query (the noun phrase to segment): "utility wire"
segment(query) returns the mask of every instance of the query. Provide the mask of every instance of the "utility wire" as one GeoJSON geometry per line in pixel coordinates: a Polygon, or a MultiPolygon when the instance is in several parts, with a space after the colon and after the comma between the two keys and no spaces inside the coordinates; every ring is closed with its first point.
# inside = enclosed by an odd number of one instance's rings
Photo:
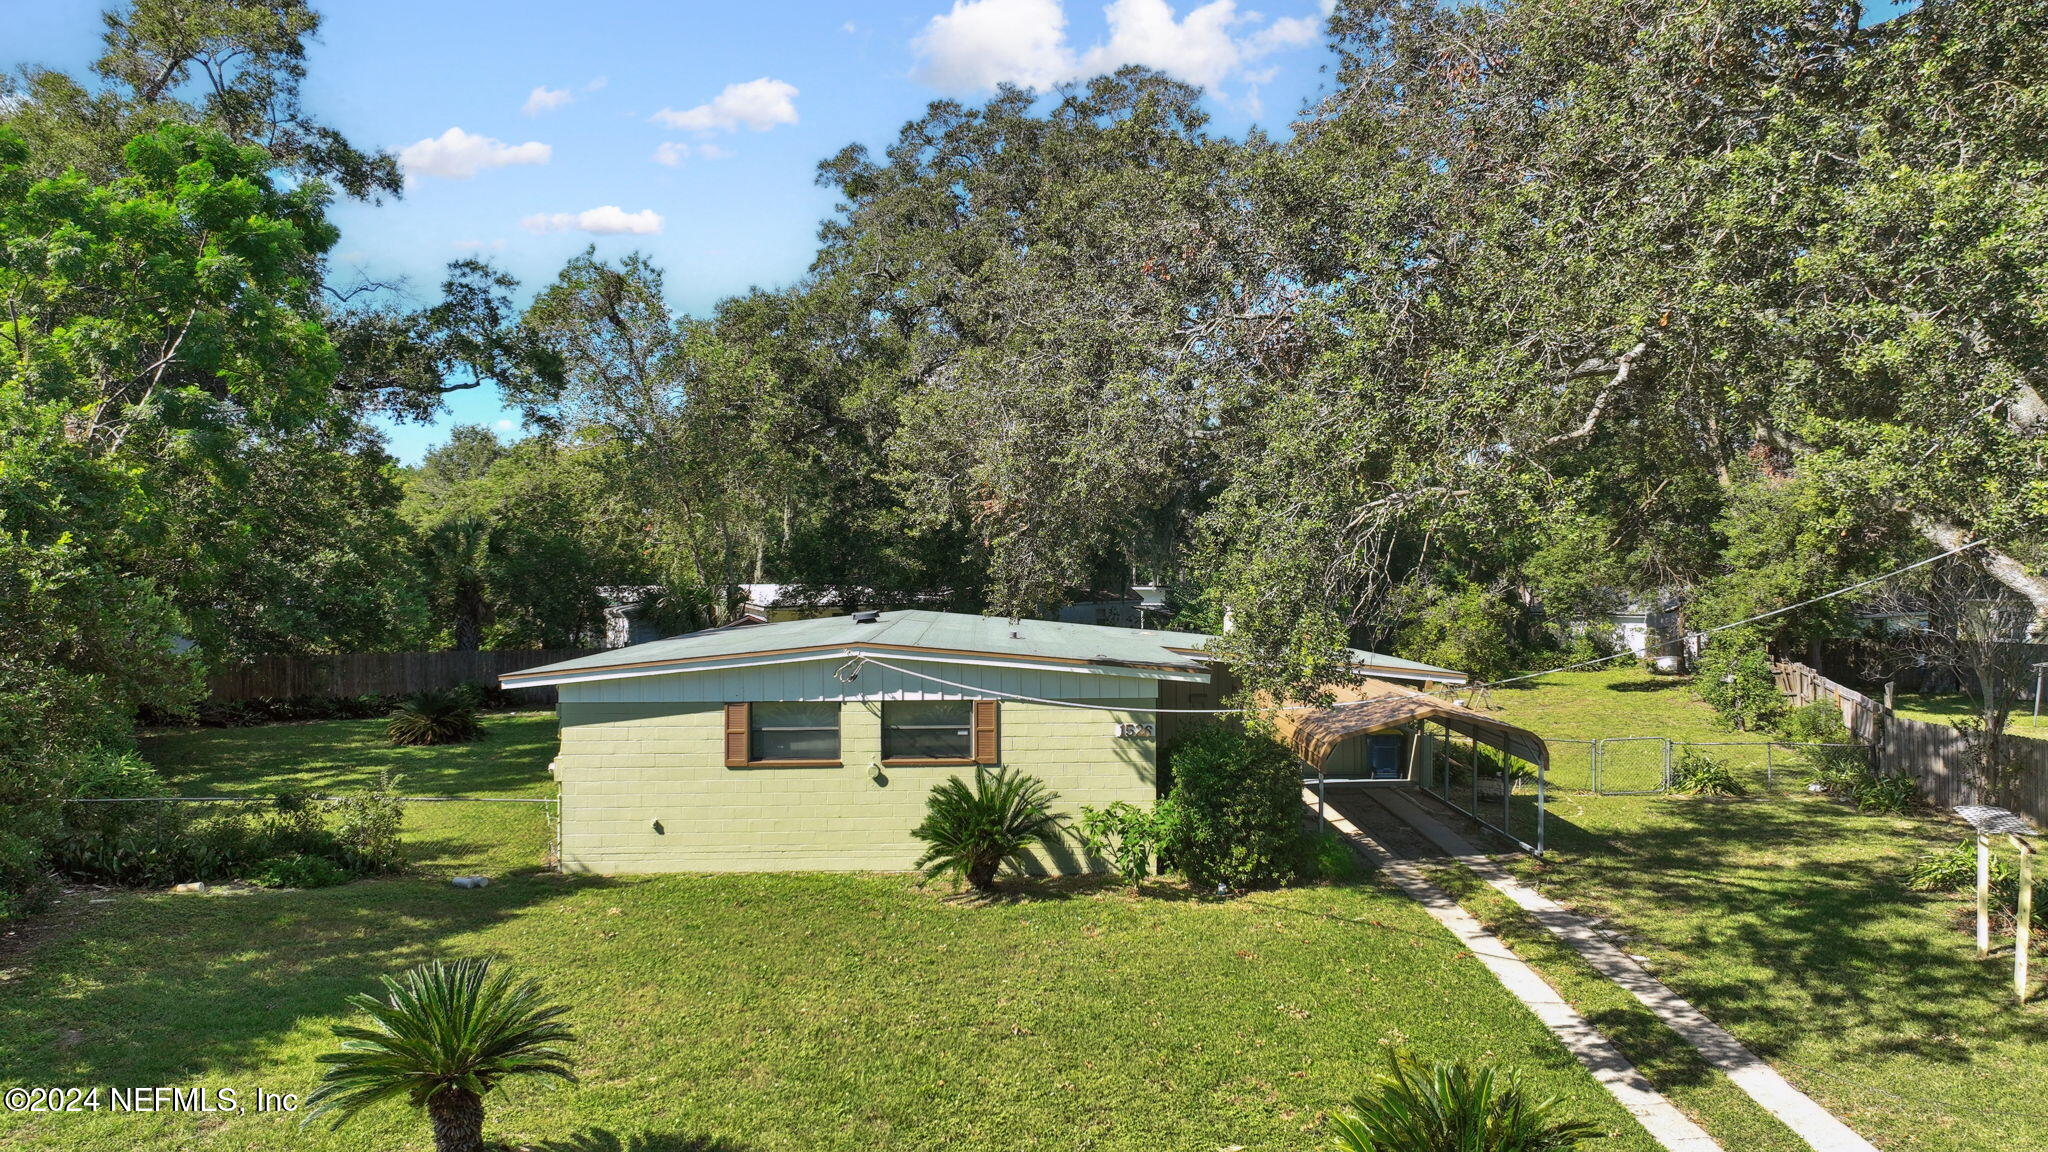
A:
{"type": "MultiPolygon", "coordinates": [[[[908,669],[861,653],[854,656],[834,674],[843,682],[851,682],[862,666],[873,664],[907,676],[988,697],[1088,710],[1183,715],[1235,715],[1267,710],[1240,708],[1198,709],[1173,709],[1139,706],[1099,705],[1034,697],[971,685],[908,669]]],[[[1688,633],[1665,643],[1666,647],[1709,636],[1794,611],[1887,580],[1984,544],[1978,539],[1876,576],[1789,605],[1712,628],[1688,633]]],[[[1626,657],[1634,657],[1634,652],[1624,652],[1483,684],[1469,684],[1443,687],[1429,691],[1479,692],[1552,674],[1592,667],[1626,657]]],[[[1345,707],[1374,701],[1342,701],[1329,705],[1286,705],[1273,711],[1319,711],[1326,707],[1345,707]]]]}
{"type": "MultiPolygon", "coordinates": [[[[1975,540],[1875,577],[1851,584],[1796,603],[1708,629],[1688,633],[1660,645],[1667,648],[1774,617],[1884,581],[1982,545],[1984,540],[1975,540]]],[[[1636,655],[1628,650],[1607,656],[1482,684],[1456,686],[1458,690],[1476,692],[1562,672],[1585,668],[1636,655]]]]}

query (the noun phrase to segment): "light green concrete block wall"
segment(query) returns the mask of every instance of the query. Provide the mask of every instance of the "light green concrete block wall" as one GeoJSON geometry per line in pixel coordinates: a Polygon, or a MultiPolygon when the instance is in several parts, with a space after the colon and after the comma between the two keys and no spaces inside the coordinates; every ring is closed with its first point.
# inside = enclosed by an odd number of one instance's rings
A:
{"type": "MultiPolygon", "coordinates": [[[[971,778],[973,767],[884,766],[885,783],[875,780],[872,767],[880,757],[880,702],[848,701],[841,704],[841,767],[726,767],[723,762],[723,709],[715,703],[565,703],[560,704],[561,750],[554,767],[562,792],[562,856],[566,870],[611,873],[687,871],[908,870],[923,850],[910,831],[923,819],[928,789],[955,774],[971,778]]],[[[1116,723],[1149,721],[1153,700],[1109,701],[1134,709],[1110,711],[1003,702],[998,725],[1001,763],[1040,778],[1061,796],[1055,807],[1076,820],[1083,805],[1101,806],[1120,800],[1150,808],[1155,798],[1156,748],[1153,739],[1113,736],[1116,723]]],[[[1037,853],[1034,871],[1071,872],[1088,868],[1077,843],[1070,841],[1059,851],[1037,853]]]]}

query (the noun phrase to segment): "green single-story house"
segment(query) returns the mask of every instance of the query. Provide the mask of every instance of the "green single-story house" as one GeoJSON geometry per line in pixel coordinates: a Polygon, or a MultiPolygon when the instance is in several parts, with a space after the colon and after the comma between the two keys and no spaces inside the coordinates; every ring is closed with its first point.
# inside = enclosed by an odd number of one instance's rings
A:
{"type": "MultiPolygon", "coordinates": [[[[1208,635],[905,609],[715,629],[506,674],[505,688],[552,686],[558,691],[561,749],[552,767],[561,791],[560,846],[565,870],[599,872],[909,869],[922,851],[911,830],[922,820],[930,787],[979,764],[1004,765],[1045,780],[1066,812],[1123,801],[1149,807],[1159,794],[1159,743],[1202,717],[1161,710],[1220,708],[1225,670],[1206,655],[1208,635]]],[[[1358,671],[1386,684],[1419,687],[1463,681],[1454,671],[1357,650],[1358,671]]],[[[1071,843],[1036,860],[1047,871],[1083,871],[1086,863],[1071,843]]]]}

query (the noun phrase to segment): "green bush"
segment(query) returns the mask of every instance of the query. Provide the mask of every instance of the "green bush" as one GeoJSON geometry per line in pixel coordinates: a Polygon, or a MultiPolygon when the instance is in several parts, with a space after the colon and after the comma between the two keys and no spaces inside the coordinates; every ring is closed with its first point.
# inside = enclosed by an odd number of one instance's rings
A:
{"type": "Polygon", "coordinates": [[[1514,1077],[1459,1062],[1433,1061],[1426,1066],[1409,1052],[1397,1049],[1389,1054],[1388,1068],[1367,1091],[1353,1098],[1353,1112],[1331,1120],[1343,1152],[1566,1152],[1604,1134],[1592,1123],[1561,1117],[1559,1100],[1532,1097],[1514,1077]]]}
{"type": "Polygon", "coordinates": [[[1695,695],[1715,709],[1723,723],[1737,730],[1761,730],[1771,727],[1785,711],[1783,698],[1777,689],[1767,652],[1742,629],[1718,636],[1698,658],[1692,683],[1695,695]]]}
{"type": "Polygon", "coordinates": [[[1296,874],[1301,858],[1302,821],[1301,774],[1295,754],[1279,742],[1234,723],[1220,722],[1193,729],[1167,748],[1165,758],[1171,778],[1170,790],[1159,811],[1162,851],[1166,864],[1195,884],[1240,887],[1287,881],[1296,874]]]}
{"type": "Polygon", "coordinates": [[[1787,711],[1777,720],[1777,727],[1787,740],[1798,743],[1831,744],[1851,743],[1852,736],[1842,719],[1838,705],[1817,700],[1787,711]]]}
{"type": "Polygon", "coordinates": [[[407,698],[391,712],[386,727],[386,737],[393,746],[423,746],[465,743],[483,739],[486,734],[477,717],[478,701],[475,693],[458,688],[454,690],[422,692],[407,698]]]}
{"type": "Polygon", "coordinates": [[[270,859],[257,866],[248,878],[250,882],[260,887],[302,889],[328,887],[346,883],[351,877],[348,871],[325,857],[299,854],[270,859]]]}
{"type": "Polygon", "coordinates": [[[1422,661],[1460,670],[1480,682],[1503,679],[1522,667],[1524,652],[1517,639],[1522,609],[1502,595],[1474,583],[1456,591],[1432,590],[1413,620],[1399,632],[1399,649],[1422,661]]]}
{"type": "Polygon", "coordinates": [[[963,878],[977,891],[991,891],[1000,868],[1018,865],[1033,842],[1050,846],[1057,843],[1063,820],[1050,807],[1059,797],[1034,776],[978,765],[972,786],[956,775],[934,788],[927,798],[927,815],[912,833],[928,847],[916,864],[929,877],[947,873],[963,878]]]}
{"type": "Polygon", "coordinates": [[[1674,778],[1673,786],[1676,791],[1691,795],[1738,797],[1746,795],[1747,791],[1724,762],[1691,749],[1686,749],[1681,756],[1674,778]]]}
{"type": "Polygon", "coordinates": [[[397,794],[400,778],[387,772],[381,774],[378,786],[372,790],[345,793],[329,801],[328,808],[334,820],[332,833],[340,863],[356,874],[375,874],[395,871],[401,863],[400,835],[403,813],[397,794]]]}
{"type": "Polygon", "coordinates": [[[1905,813],[1918,803],[1919,797],[1916,781],[1908,777],[1894,776],[1882,776],[1866,773],[1850,790],[1848,797],[1862,813],[1893,815],[1905,813]]]}
{"type": "MultiPolygon", "coordinates": [[[[1911,890],[1935,892],[1974,889],[1976,881],[1976,844],[1974,838],[1965,838],[1948,849],[1921,854],[1908,870],[1907,885],[1911,890]]],[[[1991,857],[1991,877],[1994,881],[2011,877],[2011,866],[2001,857],[1995,854],[1991,857]]]]}
{"type": "MultiPolygon", "coordinates": [[[[237,803],[190,804],[156,800],[63,805],[63,827],[45,852],[47,866],[64,875],[107,884],[152,887],[193,880],[215,882],[243,879],[257,881],[276,859],[318,858],[344,877],[394,870],[399,862],[400,806],[392,792],[396,782],[386,777],[376,789],[325,801],[298,794],[278,796],[267,806],[237,803]]],[[[163,791],[152,770],[138,761],[121,771],[89,775],[90,788],[144,797],[163,791]]]]}
{"type": "Polygon", "coordinates": [[[44,860],[41,848],[32,840],[10,831],[0,830],[0,924],[45,909],[57,893],[57,880],[44,860]]]}
{"type": "Polygon", "coordinates": [[[1158,814],[1118,800],[1105,808],[1083,807],[1079,830],[1084,850],[1109,864],[1110,872],[1134,887],[1150,874],[1158,849],[1160,833],[1158,814]]]}

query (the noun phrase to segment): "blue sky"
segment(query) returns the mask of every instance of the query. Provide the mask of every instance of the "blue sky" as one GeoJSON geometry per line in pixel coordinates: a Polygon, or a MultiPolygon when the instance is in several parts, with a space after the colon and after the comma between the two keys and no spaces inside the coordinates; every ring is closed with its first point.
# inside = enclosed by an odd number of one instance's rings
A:
{"type": "MultiPolygon", "coordinates": [[[[432,294],[448,259],[485,254],[534,289],[588,243],[610,256],[641,248],[666,268],[672,303],[692,313],[751,286],[785,285],[803,274],[833,196],[813,183],[815,163],[852,141],[880,147],[935,97],[982,97],[1001,79],[1042,85],[1139,61],[1206,85],[1217,129],[1236,135],[1257,122],[1277,131],[1323,83],[1322,0],[887,0],[876,3],[660,3],[649,0],[580,0],[577,4],[462,0],[328,0],[322,36],[309,57],[307,105],[358,143],[399,151],[410,174],[405,197],[380,206],[338,205],[337,273],[406,278],[422,299],[432,294]]],[[[98,0],[0,0],[8,33],[0,65],[43,64],[83,73],[100,48],[98,0]]],[[[516,416],[483,391],[458,395],[436,424],[387,427],[392,452],[410,463],[460,421],[516,430],[516,416]]]]}

